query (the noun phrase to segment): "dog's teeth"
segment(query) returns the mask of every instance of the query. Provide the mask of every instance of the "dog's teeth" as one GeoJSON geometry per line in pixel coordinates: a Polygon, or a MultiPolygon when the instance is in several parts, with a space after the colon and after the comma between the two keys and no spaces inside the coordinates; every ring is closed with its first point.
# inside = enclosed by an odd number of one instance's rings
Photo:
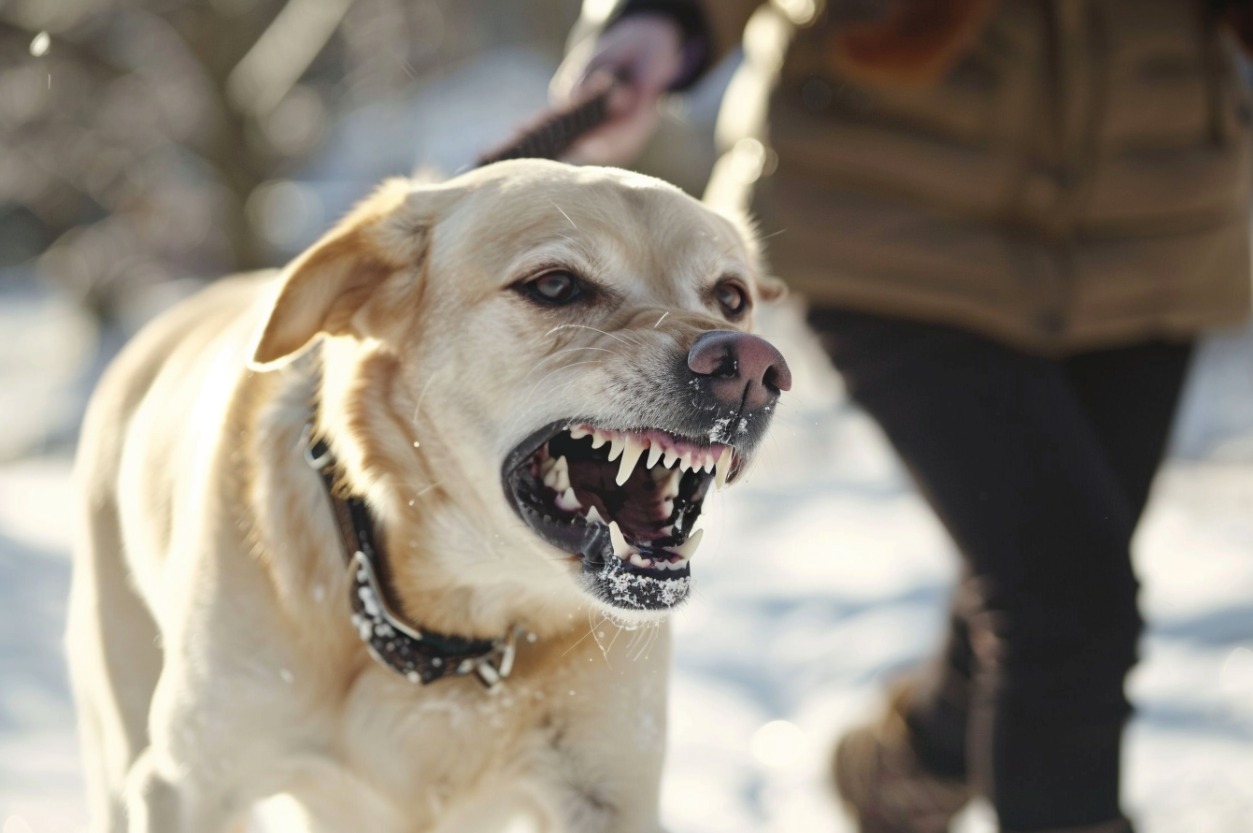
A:
{"type": "Polygon", "coordinates": [[[658,461],[662,456],[663,450],[660,444],[655,442],[650,445],[646,462],[646,468],[653,469],[656,465],[658,461]]]}
{"type": "Polygon", "coordinates": [[[571,438],[577,440],[588,436],[592,433],[587,429],[581,426],[577,426],[570,429],[569,432],[571,438]]]}
{"type": "Polygon", "coordinates": [[[567,488],[556,497],[555,505],[564,511],[573,512],[580,510],[582,506],[578,500],[572,488],[567,488]]]}
{"type": "Polygon", "coordinates": [[[703,529],[695,529],[689,536],[685,542],[680,546],[669,550],[679,556],[682,561],[689,560],[695,553],[703,536],[703,529]]]}
{"type": "Polygon", "coordinates": [[[553,480],[552,484],[545,483],[551,488],[559,494],[563,493],[571,488],[569,476],[569,468],[567,459],[561,455],[557,460],[551,473],[553,480]]]}
{"type": "Polygon", "coordinates": [[[692,469],[693,465],[690,452],[683,452],[679,458],[679,471],[686,472],[692,469]]]}
{"type": "Polygon", "coordinates": [[[729,476],[733,465],[733,450],[731,446],[724,446],[715,468],[715,481],[716,489],[720,491],[725,488],[729,476]]]}
{"type": "Polygon", "coordinates": [[[639,552],[632,552],[629,557],[629,563],[637,567],[644,568],[648,568],[653,566],[653,560],[643,557],[639,552]]]}
{"type": "Polygon", "coordinates": [[[715,466],[716,460],[710,455],[705,455],[700,466],[700,470],[704,472],[712,472],[715,466]]]}
{"type": "Polygon", "coordinates": [[[616,521],[612,521],[608,524],[610,532],[610,536],[613,549],[616,556],[625,561],[633,554],[637,554],[635,550],[629,545],[616,521]]]}
{"type": "Polygon", "coordinates": [[[669,476],[661,486],[660,498],[664,501],[670,501],[678,496],[683,473],[677,469],[670,472],[669,476]]]}
{"type": "Polygon", "coordinates": [[[609,441],[609,437],[599,430],[593,429],[592,436],[593,440],[592,445],[593,449],[599,449],[609,441]]]}
{"type": "Polygon", "coordinates": [[[594,523],[604,524],[605,522],[594,504],[589,508],[585,516],[586,519],[589,524],[594,523]]]}
{"type": "Polygon", "coordinates": [[[673,467],[676,461],[680,459],[678,452],[673,449],[667,449],[664,453],[664,466],[669,469],[673,467]]]}
{"type": "Polygon", "coordinates": [[[626,439],[621,435],[614,435],[610,440],[610,449],[608,457],[609,461],[614,461],[621,455],[626,448],[626,439]]]}
{"type": "Polygon", "coordinates": [[[630,477],[637,463],[643,454],[645,449],[642,443],[632,436],[628,435],[625,440],[625,447],[621,459],[620,466],[616,481],[619,486],[624,485],[630,477]]]}

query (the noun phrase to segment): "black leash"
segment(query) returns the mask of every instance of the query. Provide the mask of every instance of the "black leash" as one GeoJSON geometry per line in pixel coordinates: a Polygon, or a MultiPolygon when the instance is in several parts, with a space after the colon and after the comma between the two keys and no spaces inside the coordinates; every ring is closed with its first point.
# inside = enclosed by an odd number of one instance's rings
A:
{"type": "Polygon", "coordinates": [[[505,144],[479,157],[474,167],[481,167],[492,163],[511,159],[528,158],[559,159],[564,156],[571,146],[586,134],[603,124],[608,118],[608,103],[616,82],[611,75],[604,74],[592,79],[585,97],[565,107],[548,111],[523,128],[505,144]]]}

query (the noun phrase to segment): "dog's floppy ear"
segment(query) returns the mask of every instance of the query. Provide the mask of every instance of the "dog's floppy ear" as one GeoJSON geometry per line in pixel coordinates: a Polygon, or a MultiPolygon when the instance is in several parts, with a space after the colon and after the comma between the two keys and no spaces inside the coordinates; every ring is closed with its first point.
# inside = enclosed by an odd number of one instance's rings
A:
{"type": "Polygon", "coordinates": [[[250,364],[261,371],[278,366],[290,360],[320,333],[341,334],[352,332],[353,318],[374,291],[390,276],[404,269],[418,275],[429,235],[428,205],[423,204],[424,189],[415,190],[411,182],[399,179],[386,182],[313,246],[296,258],[283,272],[278,293],[259,336],[250,364]]]}

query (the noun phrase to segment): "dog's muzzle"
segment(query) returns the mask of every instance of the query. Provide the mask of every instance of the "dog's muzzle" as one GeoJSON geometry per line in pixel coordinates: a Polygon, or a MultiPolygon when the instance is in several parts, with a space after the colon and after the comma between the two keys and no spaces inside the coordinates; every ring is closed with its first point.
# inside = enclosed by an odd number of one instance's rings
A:
{"type": "Polygon", "coordinates": [[[655,610],[672,608],[687,598],[690,586],[690,561],[702,537],[695,525],[711,485],[720,488],[737,479],[763,436],[781,392],[791,389],[791,374],[782,356],[766,340],[740,332],[716,331],[700,335],[676,371],[676,383],[666,387],[671,393],[655,410],[667,415],[664,426],[618,427],[590,418],[562,419],[536,431],[508,454],[502,472],[506,496],[521,518],[546,542],[581,559],[589,591],[610,605],[624,609],[655,610]]]}

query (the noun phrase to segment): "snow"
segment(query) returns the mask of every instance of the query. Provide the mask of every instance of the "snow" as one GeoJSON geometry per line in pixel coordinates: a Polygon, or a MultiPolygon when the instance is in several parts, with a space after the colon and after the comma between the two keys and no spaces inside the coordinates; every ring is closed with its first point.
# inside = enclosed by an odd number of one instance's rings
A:
{"type": "MultiPolygon", "coordinates": [[[[852,830],[829,796],[825,772],[831,743],[841,730],[874,712],[883,681],[925,657],[934,640],[955,565],[950,545],[868,419],[843,399],[837,380],[786,312],[767,322],[795,372],[794,390],[783,399],[772,435],[744,481],[707,500],[704,543],[692,563],[693,598],[676,616],[676,658],[670,706],[670,747],[663,787],[663,818],[675,833],[852,830]]],[[[1128,738],[1126,798],[1144,833],[1247,833],[1253,826],[1253,427],[1253,329],[1207,342],[1188,394],[1172,457],[1159,480],[1136,543],[1150,630],[1131,689],[1139,710],[1128,738]]],[[[0,831],[80,831],[86,823],[72,708],[61,643],[69,571],[70,461],[66,437],[97,362],[82,320],[54,299],[19,290],[0,293],[0,323],[20,325],[27,340],[0,343],[0,433],[46,431],[45,452],[0,462],[0,831]]],[[[987,833],[994,828],[988,808],[975,805],[963,818],[959,833],[987,833]]]]}
{"type": "MultiPolygon", "coordinates": [[[[674,833],[846,833],[852,829],[830,797],[825,768],[834,737],[874,711],[884,682],[925,657],[934,643],[956,564],[950,543],[895,461],[874,424],[844,399],[837,379],[788,311],[778,311],[764,323],[793,370],[793,390],[782,399],[773,429],[752,469],[706,501],[705,539],[692,562],[692,598],[675,616],[675,667],[670,698],[668,758],[663,780],[663,821],[674,833]]],[[[1144,833],[1248,833],[1253,830],[1253,327],[1207,338],[1183,404],[1172,457],[1161,475],[1136,541],[1150,631],[1130,689],[1139,709],[1128,738],[1126,798],[1144,833]]],[[[86,814],[73,713],[61,642],[70,569],[70,453],[86,393],[121,336],[98,332],[74,306],[10,271],[0,279],[0,833],[56,833],[86,829],[86,814]]],[[[409,168],[414,160],[455,171],[491,144],[466,137],[502,136],[542,105],[552,65],[521,53],[502,52],[490,62],[466,65],[420,90],[419,100],[367,106],[338,124],[299,197],[312,200],[306,221],[271,243],[282,252],[303,246],[321,231],[318,219],[335,216],[382,176],[409,168]]],[[[729,68],[692,100],[689,114],[708,123],[729,68]]],[[[963,818],[959,833],[986,833],[994,828],[988,809],[976,804],[963,818]]],[[[671,179],[684,174],[680,142],[670,143],[671,179]]],[[[169,283],[159,291],[175,297],[185,288],[169,283]]],[[[269,815],[284,819],[280,800],[269,815]]]]}

